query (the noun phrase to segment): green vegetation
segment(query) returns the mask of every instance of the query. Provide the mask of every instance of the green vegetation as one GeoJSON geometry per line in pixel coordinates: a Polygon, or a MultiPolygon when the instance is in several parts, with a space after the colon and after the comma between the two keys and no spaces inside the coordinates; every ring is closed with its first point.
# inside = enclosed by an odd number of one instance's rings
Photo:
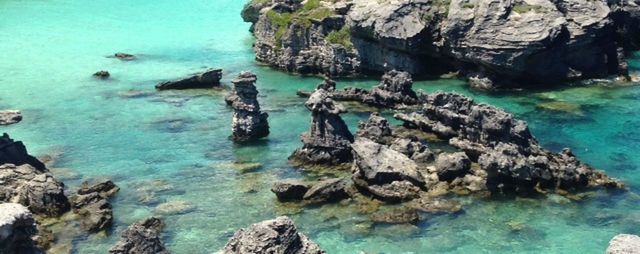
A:
{"type": "Polygon", "coordinates": [[[512,11],[516,12],[517,13],[526,13],[532,11],[537,12],[541,12],[543,8],[541,6],[531,5],[524,3],[521,3],[517,4],[512,7],[512,11]]]}
{"type": "Polygon", "coordinates": [[[470,3],[465,3],[464,5],[463,3],[463,8],[473,9],[475,6],[474,4],[470,3]]]}
{"type": "Polygon", "coordinates": [[[353,44],[351,40],[351,32],[349,27],[348,26],[344,26],[343,28],[337,31],[333,31],[326,36],[328,37],[325,38],[327,42],[334,44],[339,44],[343,46],[348,49],[352,49],[353,48],[353,44]]]}
{"type": "MultiPolygon", "coordinates": [[[[266,13],[268,19],[269,19],[276,30],[275,37],[277,47],[281,47],[281,42],[282,38],[291,24],[295,23],[302,24],[305,28],[309,28],[312,24],[312,20],[321,20],[335,14],[331,9],[322,6],[321,0],[308,0],[302,7],[301,9],[293,13],[279,13],[271,10],[266,13]]],[[[255,1],[266,1],[264,0],[252,0],[255,1]]]]}

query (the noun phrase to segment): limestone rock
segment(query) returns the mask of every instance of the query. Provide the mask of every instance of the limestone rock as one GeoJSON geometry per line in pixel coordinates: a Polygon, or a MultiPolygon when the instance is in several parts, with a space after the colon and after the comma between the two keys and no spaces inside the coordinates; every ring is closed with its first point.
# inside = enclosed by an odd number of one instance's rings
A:
{"type": "Polygon", "coordinates": [[[239,142],[253,141],[268,136],[269,132],[268,117],[267,113],[261,112],[257,97],[258,92],[255,86],[257,78],[255,74],[248,72],[243,72],[231,82],[234,83],[234,89],[230,95],[225,98],[226,102],[234,109],[232,125],[232,140],[239,142]]]}
{"type": "Polygon", "coordinates": [[[28,164],[32,166],[41,171],[46,171],[45,164],[40,161],[36,158],[28,153],[26,148],[22,141],[15,141],[10,138],[8,134],[4,133],[0,138],[0,165],[9,163],[10,164],[18,165],[28,164]]]}
{"type": "Polygon", "coordinates": [[[318,245],[309,240],[306,236],[299,232],[289,217],[279,217],[273,220],[269,220],[254,224],[245,229],[241,229],[237,232],[234,235],[225,246],[221,253],[228,254],[257,254],[261,253],[284,254],[318,254],[325,253],[318,245]]]}
{"type": "Polygon", "coordinates": [[[21,112],[17,110],[0,110],[0,125],[8,125],[17,123],[21,121],[23,117],[22,116],[21,112]]]}
{"type": "Polygon", "coordinates": [[[465,176],[469,171],[471,167],[471,162],[467,155],[463,152],[461,152],[448,154],[444,153],[439,155],[436,161],[435,166],[440,180],[450,182],[456,178],[465,176]]]}
{"type": "Polygon", "coordinates": [[[119,241],[109,250],[109,254],[129,254],[133,253],[140,254],[167,254],[169,253],[165,247],[160,235],[163,225],[162,220],[153,217],[134,224],[130,226],[123,232],[119,241]]]}
{"type": "Polygon", "coordinates": [[[0,166],[0,201],[5,202],[19,203],[29,208],[29,210],[35,214],[55,217],[59,216],[68,211],[70,207],[69,202],[64,193],[64,184],[56,180],[51,173],[40,171],[28,164],[17,166],[10,164],[5,164],[0,166]]]}
{"type": "Polygon", "coordinates": [[[178,90],[185,89],[210,88],[220,86],[220,82],[222,75],[222,69],[209,69],[201,73],[195,74],[189,77],[172,81],[168,81],[162,82],[156,85],[156,89],[161,90],[165,90],[174,89],[178,90]]]}
{"type": "Polygon", "coordinates": [[[347,187],[347,183],[344,179],[337,178],[331,179],[323,180],[313,184],[305,194],[304,193],[303,199],[309,203],[319,204],[323,203],[336,202],[349,197],[347,187]]]}
{"type": "Polygon", "coordinates": [[[108,199],[117,192],[120,190],[112,181],[107,180],[91,186],[85,182],[78,191],[76,195],[71,198],[71,202],[74,213],[79,214],[82,226],[86,231],[93,233],[99,232],[110,228],[113,222],[113,211],[108,199]]]}
{"type": "Polygon", "coordinates": [[[36,223],[30,211],[25,207],[19,204],[13,203],[0,203],[0,253],[14,254],[13,253],[27,254],[44,253],[36,247],[34,241],[31,239],[37,234],[37,228],[36,223]]]}
{"type": "Polygon", "coordinates": [[[633,254],[640,253],[640,237],[636,235],[624,234],[619,234],[613,238],[610,242],[608,247],[605,254],[633,254]]]}
{"type": "Polygon", "coordinates": [[[271,189],[272,192],[276,194],[277,198],[282,202],[293,201],[298,201],[302,200],[306,193],[309,189],[309,184],[299,180],[286,180],[284,181],[279,181],[274,183],[271,189]]]}

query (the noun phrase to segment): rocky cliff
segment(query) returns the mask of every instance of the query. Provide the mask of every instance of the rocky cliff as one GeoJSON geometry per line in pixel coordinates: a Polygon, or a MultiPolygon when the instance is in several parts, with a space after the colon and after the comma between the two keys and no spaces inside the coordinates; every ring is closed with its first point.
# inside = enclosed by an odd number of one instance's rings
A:
{"type": "Polygon", "coordinates": [[[242,12],[245,21],[253,23],[252,30],[256,40],[254,47],[257,60],[291,72],[337,76],[355,75],[367,71],[379,72],[395,69],[417,74],[459,71],[468,78],[474,86],[488,88],[498,85],[527,85],[615,75],[628,79],[628,73],[625,55],[638,48],[640,32],[640,2],[633,0],[608,1],[600,0],[412,0],[373,1],[369,0],[251,0],[242,12]]]}

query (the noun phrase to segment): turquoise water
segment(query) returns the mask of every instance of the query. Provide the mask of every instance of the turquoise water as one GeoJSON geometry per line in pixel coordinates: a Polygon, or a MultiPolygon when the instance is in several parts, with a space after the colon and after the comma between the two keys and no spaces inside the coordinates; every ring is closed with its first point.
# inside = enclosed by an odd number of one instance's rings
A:
{"type": "MultiPolygon", "coordinates": [[[[580,158],[627,182],[632,193],[595,192],[587,199],[575,203],[556,196],[543,199],[489,200],[461,198],[465,205],[463,213],[455,215],[425,215],[418,226],[387,226],[370,224],[365,213],[354,205],[330,205],[302,209],[279,204],[268,190],[274,179],[312,177],[289,166],[285,158],[300,145],[298,135],[307,129],[309,115],[294,90],[313,88],[319,79],[289,75],[255,64],[251,50],[252,38],[239,16],[244,0],[129,1],[119,0],[104,1],[68,0],[32,1],[0,0],[0,107],[21,109],[26,119],[19,124],[0,129],[25,142],[33,154],[57,154],[54,172],[63,179],[71,192],[84,180],[111,178],[123,188],[113,202],[115,210],[115,227],[109,235],[76,236],[72,239],[73,253],[104,253],[127,225],[151,215],[159,215],[158,205],[165,202],[187,202],[193,208],[180,214],[163,214],[166,224],[165,242],[173,253],[211,253],[221,248],[236,230],[249,224],[284,214],[290,215],[302,231],[330,253],[516,253],[602,253],[611,237],[619,233],[640,233],[639,189],[640,109],[640,87],[595,85],[542,91],[487,94],[467,90],[463,81],[445,80],[416,82],[415,89],[457,91],[504,108],[529,122],[533,132],[545,147],[552,150],[571,147],[580,158]],[[224,67],[226,84],[243,69],[257,73],[262,106],[270,113],[272,133],[266,141],[248,146],[235,146],[229,140],[231,111],[223,103],[224,90],[207,91],[155,92],[153,86],[159,81],[183,76],[207,67],[224,67]],[[123,62],[106,56],[120,51],[139,55],[138,61],[123,62]],[[234,162],[260,163],[261,167],[249,172],[242,172],[234,162]],[[103,69],[111,72],[112,79],[105,81],[93,79],[90,74],[103,69]],[[127,97],[131,90],[146,92],[146,97],[127,97]],[[157,189],[156,196],[148,197],[149,189],[157,189]]],[[[369,114],[353,112],[344,116],[353,131],[358,122],[369,114]]],[[[373,80],[341,81],[341,85],[367,87],[377,83],[373,80]]],[[[640,60],[631,63],[634,72],[640,71],[640,60]]]]}

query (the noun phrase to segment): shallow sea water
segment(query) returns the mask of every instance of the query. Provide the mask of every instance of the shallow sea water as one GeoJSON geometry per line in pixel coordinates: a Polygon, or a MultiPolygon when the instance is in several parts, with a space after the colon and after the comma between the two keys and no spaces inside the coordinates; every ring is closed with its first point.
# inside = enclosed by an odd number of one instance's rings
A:
{"type": "MultiPolygon", "coordinates": [[[[454,215],[425,215],[418,226],[387,226],[370,224],[366,215],[354,208],[334,205],[301,209],[279,204],[268,188],[274,180],[285,178],[314,178],[288,165],[286,158],[300,144],[298,136],[308,128],[309,113],[303,107],[304,100],[294,96],[297,89],[311,89],[321,80],[311,77],[292,76],[254,63],[251,47],[253,40],[239,14],[244,0],[197,0],[167,1],[5,0],[0,3],[0,108],[21,109],[25,118],[20,124],[0,128],[26,143],[31,152],[38,155],[58,155],[53,171],[64,180],[70,192],[83,181],[107,178],[113,179],[122,189],[112,203],[115,210],[115,227],[109,235],[80,236],[73,239],[73,253],[105,253],[128,224],[152,215],[160,215],[157,206],[163,202],[188,203],[193,208],[180,214],[162,215],[167,224],[164,239],[172,253],[212,253],[221,248],[235,231],[252,223],[286,214],[292,217],[300,229],[329,253],[527,253],[602,253],[611,237],[619,233],[640,234],[639,187],[640,111],[640,87],[595,85],[503,94],[489,94],[467,90],[464,82],[452,80],[418,81],[413,88],[426,91],[456,91],[504,108],[529,122],[531,129],[545,147],[557,151],[570,146],[582,160],[626,181],[631,191],[627,193],[594,192],[588,199],[573,203],[556,196],[539,199],[491,199],[459,198],[465,204],[464,212],[454,215]],[[222,100],[226,90],[155,92],[153,87],[158,81],[185,76],[207,67],[224,67],[226,84],[243,69],[257,73],[261,106],[269,112],[272,134],[263,142],[245,146],[234,145],[229,141],[231,113],[222,100]],[[105,57],[116,52],[138,54],[139,60],[127,62],[105,57]],[[90,74],[103,69],[111,72],[112,78],[106,81],[93,79],[90,74]],[[260,167],[244,172],[236,162],[259,163],[260,167]],[[128,96],[132,91],[142,91],[135,97],[128,96]]],[[[369,114],[353,112],[343,116],[352,129],[369,114]]],[[[378,83],[375,78],[355,81],[341,81],[338,85],[368,87],[378,83]]],[[[640,70],[639,56],[630,64],[634,72],[640,70]]]]}

